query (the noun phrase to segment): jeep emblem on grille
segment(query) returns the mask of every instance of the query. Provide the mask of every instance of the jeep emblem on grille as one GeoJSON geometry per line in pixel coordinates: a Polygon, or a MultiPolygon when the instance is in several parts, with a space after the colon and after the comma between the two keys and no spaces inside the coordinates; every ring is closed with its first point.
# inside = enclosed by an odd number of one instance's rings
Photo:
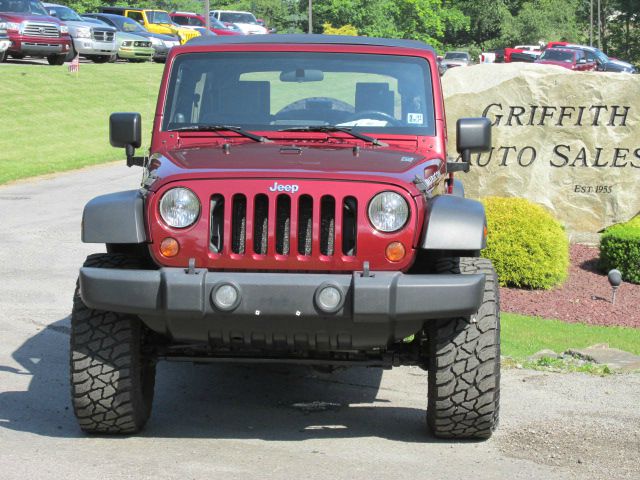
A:
{"type": "Polygon", "coordinates": [[[288,192],[295,193],[299,190],[299,186],[294,184],[292,185],[285,185],[279,184],[276,182],[274,182],[273,186],[269,187],[270,191],[274,192],[278,191],[279,192],[288,192]]]}

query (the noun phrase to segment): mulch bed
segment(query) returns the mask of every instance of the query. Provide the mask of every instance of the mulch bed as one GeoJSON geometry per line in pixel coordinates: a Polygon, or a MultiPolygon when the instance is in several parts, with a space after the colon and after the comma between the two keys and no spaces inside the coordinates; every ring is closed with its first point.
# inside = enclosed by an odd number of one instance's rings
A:
{"type": "Polygon", "coordinates": [[[577,322],[596,325],[614,325],[640,328],[640,285],[631,284],[625,282],[618,288],[615,305],[611,303],[612,290],[606,275],[599,272],[596,268],[600,249],[582,245],[572,245],[570,249],[570,266],[569,277],[561,287],[548,291],[527,290],[508,288],[501,288],[501,307],[503,311],[547,318],[552,318],[574,323],[577,322]]]}

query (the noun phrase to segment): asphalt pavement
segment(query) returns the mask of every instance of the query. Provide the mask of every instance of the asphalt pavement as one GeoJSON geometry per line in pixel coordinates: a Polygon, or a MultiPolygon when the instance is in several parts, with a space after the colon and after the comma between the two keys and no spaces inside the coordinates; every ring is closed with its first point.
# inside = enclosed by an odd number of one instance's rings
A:
{"type": "Polygon", "coordinates": [[[104,250],[102,246],[80,243],[80,222],[83,205],[94,195],[137,187],[142,171],[125,167],[123,162],[0,186],[0,460],[0,479],[219,479],[226,478],[253,479],[498,479],[638,478],[640,445],[640,375],[591,376],[580,374],[558,374],[511,369],[503,371],[501,423],[493,438],[484,442],[441,441],[429,436],[425,428],[426,374],[418,368],[400,368],[392,370],[353,369],[335,374],[323,374],[304,368],[160,363],[158,371],[155,403],[151,419],[142,435],[126,437],[87,436],[78,429],[70,407],[68,377],[69,315],[77,271],[86,255],[104,250]]]}

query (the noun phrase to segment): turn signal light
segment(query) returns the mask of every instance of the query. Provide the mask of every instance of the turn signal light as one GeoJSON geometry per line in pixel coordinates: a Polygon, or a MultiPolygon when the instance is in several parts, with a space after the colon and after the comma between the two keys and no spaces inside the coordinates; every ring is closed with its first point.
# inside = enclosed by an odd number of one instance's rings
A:
{"type": "Polygon", "coordinates": [[[401,261],[405,257],[406,251],[404,245],[400,242],[391,242],[386,248],[385,253],[386,257],[389,261],[396,262],[401,261]]]}
{"type": "Polygon", "coordinates": [[[178,242],[173,238],[170,237],[163,239],[160,245],[160,253],[165,257],[173,257],[177,255],[179,251],[179,246],[178,242]]]}

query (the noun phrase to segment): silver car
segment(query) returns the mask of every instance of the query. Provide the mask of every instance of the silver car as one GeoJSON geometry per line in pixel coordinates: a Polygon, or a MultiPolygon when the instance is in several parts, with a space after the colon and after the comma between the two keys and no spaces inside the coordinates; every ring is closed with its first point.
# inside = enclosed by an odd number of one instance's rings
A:
{"type": "Polygon", "coordinates": [[[75,11],[68,7],[62,5],[49,3],[43,4],[49,14],[64,22],[69,28],[69,33],[73,41],[73,46],[66,60],[70,60],[77,54],[98,63],[103,63],[108,61],[118,53],[118,46],[116,42],[116,29],[107,25],[101,26],[88,22],[79,16],[75,11]]]}
{"type": "Polygon", "coordinates": [[[454,67],[465,66],[469,66],[472,62],[470,54],[467,52],[457,52],[447,52],[444,56],[440,63],[441,69],[446,70],[454,67]]]}

